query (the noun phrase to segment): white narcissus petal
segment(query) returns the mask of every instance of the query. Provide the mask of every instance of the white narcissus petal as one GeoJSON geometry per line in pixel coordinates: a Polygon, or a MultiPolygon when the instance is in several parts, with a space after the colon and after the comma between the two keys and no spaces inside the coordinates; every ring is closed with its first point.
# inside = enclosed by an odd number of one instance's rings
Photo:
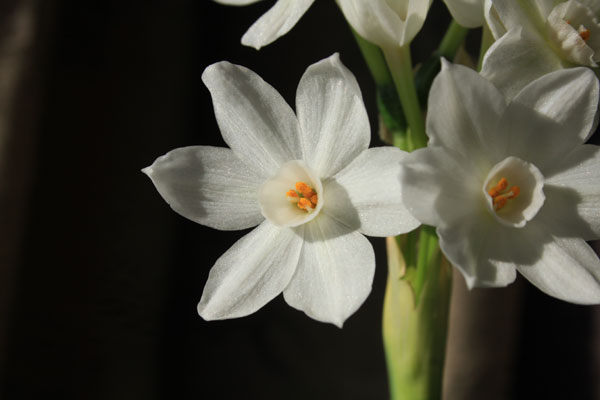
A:
{"type": "Polygon", "coordinates": [[[462,156],[449,150],[438,147],[430,147],[414,151],[404,158],[401,168],[400,180],[402,187],[402,194],[405,206],[418,220],[427,225],[440,226],[445,226],[480,217],[487,212],[484,200],[480,192],[488,168],[479,169],[462,156]]]}
{"type": "Polygon", "coordinates": [[[521,28],[525,30],[529,30],[542,29],[544,25],[545,20],[540,13],[540,9],[536,3],[544,2],[547,0],[492,0],[495,8],[506,29],[509,30],[516,28],[521,28]]]}
{"type": "Polygon", "coordinates": [[[504,98],[493,85],[481,77],[474,71],[466,67],[449,63],[443,59],[442,70],[435,79],[430,90],[428,109],[436,109],[435,118],[427,118],[427,132],[430,138],[429,146],[442,146],[452,149],[461,154],[468,154],[472,157],[493,155],[497,154],[497,143],[503,140],[495,131],[499,118],[506,106],[504,98]]]}
{"type": "Polygon", "coordinates": [[[593,72],[589,69],[580,67],[556,71],[545,75],[526,86],[513,100],[526,106],[549,118],[563,126],[565,134],[579,137],[583,143],[591,133],[598,107],[599,87],[598,80],[593,72]]]}
{"type": "Polygon", "coordinates": [[[553,204],[552,197],[548,197],[548,206],[552,206],[556,213],[552,213],[547,218],[559,218],[565,220],[563,225],[577,224],[577,228],[574,233],[579,236],[589,240],[600,238],[600,147],[592,145],[584,145],[567,155],[556,161],[556,172],[546,178],[547,185],[556,186],[556,200],[553,204]]]}
{"type": "Polygon", "coordinates": [[[258,50],[262,47],[271,43],[291,30],[312,4],[315,0],[278,0],[275,5],[254,23],[244,35],[242,38],[242,44],[248,46],[256,48],[258,50]]]}
{"type": "Polygon", "coordinates": [[[320,178],[334,175],[367,148],[370,140],[370,125],[358,84],[350,71],[340,61],[338,53],[310,66],[304,74],[297,89],[296,104],[297,113],[301,128],[301,139],[304,152],[304,160],[320,178]]]}
{"type": "Polygon", "coordinates": [[[407,154],[395,147],[384,147],[365,150],[349,165],[332,178],[324,181],[324,191],[325,195],[323,212],[351,228],[358,229],[361,233],[372,236],[394,236],[414,229],[420,224],[410,213],[403,204],[400,181],[400,164],[407,154]]]}
{"type": "MultiPolygon", "coordinates": [[[[506,228],[493,225],[494,221],[487,220],[483,218],[479,220],[473,219],[467,219],[451,226],[438,228],[439,244],[441,249],[451,263],[457,267],[464,277],[469,288],[478,287],[503,287],[513,282],[516,277],[515,267],[511,263],[492,259],[491,255],[495,254],[503,246],[499,246],[500,240],[500,235],[505,236],[506,228]]],[[[507,255],[511,256],[513,252],[509,251],[507,255]]]]}
{"type": "Polygon", "coordinates": [[[305,225],[305,240],[295,274],[284,292],[284,298],[289,305],[304,312],[310,317],[319,321],[332,323],[341,328],[345,320],[359,308],[370,293],[374,276],[375,260],[373,249],[368,240],[359,232],[351,230],[321,212],[318,218],[305,225]]]}
{"type": "Polygon", "coordinates": [[[537,235],[529,235],[525,238],[533,245],[542,246],[542,251],[537,260],[531,264],[517,265],[519,272],[542,291],[556,298],[578,304],[600,304],[600,261],[597,255],[583,239],[577,238],[563,238],[553,237],[545,231],[543,226],[537,226],[537,235]]]}
{"type": "Polygon", "coordinates": [[[448,8],[453,18],[462,26],[470,28],[474,28],[482,26],[484,22],[484,0],[444,0],[444,2],[448,8]]]}
{"type": "Polygon", "coordinates": [[[503,36],[507,31],[494,6],[492,0],[485,0],[484,11],[485,21],[493,36],[494,40],[496,40],[503,36]]]}
{"type": "Polygon", "coordinates": [[[561,60],[542,39],[539,35],[527,34],[520,28],[514,28],[509,31],[492,45],[484,57],[481,75],[493,83],[508,99],[512,99],[526,85],[543,75],[564,68],[561,60]]]}
{"type": "Polygon", "coordinates": [[[369,41],[381,47],[394,47],[403,46],[411,42],[423,25],[432,0],[339,0],[339,4],[347,20],[360,35],[369,41]]]}
{"type": "Polygon", "coordinates": [[[246,68],[223,61],[207,67],[202,75],[202,80],[211,92],[216,118],[225,141],[234,152],[246,165],[267,177],[275,173],[282,163],[296,159],[303,159],[299,138],[299,126],[294,112],[277,91],[254,72],[246,68]]]}
{"type": "Polygon", "coordinates": [[[152,180],[158,191],[165,200],[176,212],[193,221],[219,230],[236,230],[248,228],[259,224],[264,218],[261,214],[258,202],[258,189],[263,179],[243,164],[230,149],[205,146],[193,146],[176,149],[160,157],[150,166],[143,170],[152,180]]]}
{"type": "Polygon", "coordinates": [[[206,320],[214,320],[241,317],[255,312],[283,291],[288,284],[295,271],[303,242],[302,238],[303,228],[298,228],[294,230],[277,227],[266,221],[236,242],[230,249],[219,258],[211,270],[200,301],[198,305],[198,312],[206,320]]]}

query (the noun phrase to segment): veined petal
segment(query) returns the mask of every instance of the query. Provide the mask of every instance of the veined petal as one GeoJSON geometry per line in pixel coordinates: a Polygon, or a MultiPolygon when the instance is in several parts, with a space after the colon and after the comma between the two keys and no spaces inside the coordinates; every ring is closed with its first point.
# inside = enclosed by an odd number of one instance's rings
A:
{"type": "Polygon", "coordinates": [[[513,101],[507,108],[498,125],[498,132],[502,133],[503,141],[503,150],[505,154],[519,158],[535,165],[545,176],[559,165],[559,161],[568,153],[581,145],[582,140],[577,131],[571,132],[569,126],[564,126],[546,115],[518,101],[513,101]]]}
{"type": "Polygon", "coordinates": [[[256,48],[258,50],[262,47],[271,43],[291,30],[312,4],[315,0],[278,0],[275,5],[254,23],[244,35],[242,38],[242,44],[248,46],[256,48]]]}
{"type": "Polygon", "coordinates": [[[318,218],[305,225],[305,240],[296,272],[288,286],[284,291],[284,298],[289,305],[304,312],[310,317],[319,321],[332,323],[341,328],[345,320],[359,308],[371,291],[374,274],[375,262],[374,252],[370,243],[364,236],[356,231],[352,231],[328,216],[321,213],[318,218]]]}
{"type": "Polygon", "coordinates": [[[237,230],[252,227],[263,221],[258,201],[258,189],[262,181],[261,177],[244,165],[230,149],[205,146],[192,146],[176,149],[160,157],[150,166],[143,170],[151,179],[161,195],[174,211],[195,222],[220,230],[237,230]]]}
{"type": "Polygon", "coordinates": [[[399,47],[410,43],[422,27],[432,0],[339,0],[339,4],[346,18],[355,30],[363,37],[369,41],[381,47],[399,47]]]}
{"type": "Polygon", "coordinates": [[[513,100],[535,110],[541,115],[545,116],[563,126],[565,135],[579,136],[582,144],[587,139],[591,133],[598,107],[599,89],[598,80],[593,72],[587,68],[580,67],[555,71],[545,75],[526,86],[513,100]]]}
{"type": "Polygon", "coordinates": [[[405,206],[418,220],[425,224],[436,226],[448,226],[468,220],[480,218],[487,213],[484,199],[480,192],[485,175],[491,166],[481,169],[471,164],[469,159],[447,149],[436,147],[427,147],[408,154],[403,161],[401,168],[400,180],[402,187],[402,194],[405,206]]]}
{"type": "MultiPolygon", "coordinates": [[[[574,226],[571,233],[589,240],[600,238],[600,147],[593,145],[582,145],[568,155],[562,157],[554,173],[546,178],[546,184],[556,187],[554,196],[550,197],[549,189],[545,189],[547,193],[547,207],[552,207],[547,219],[556,219],[564,229],[567,226],[574,226]]],[[[546,206],[541,210],[545,211],[546,206]]]]}
{"type": "Polygon", "coordinates": [[[323,211],[340,222],[369,236],[393,236],[413,230],[419,225],[418,221],[411,215],[402,202],[401,186],[399,181],[400,171],[400,164],[407,154],[395,147],[382,147],[365,150],[349,165],[332,178],[324,182],[325,204],[323,211]]]}
{"type": "Polygon", "coordinates": [[[298,86],[296,100],[296,108],[301,130],[301,138],[305,161],[320,178],[332,176],[347,165],[363,151],[367,148],[370,141],[370,126],[358,84],[352,74],[341,62],[337,53],[332,56],[310,66],[304,74],[298,86]]]}
{"type": "Polygon", "coordinates": [[[583,239],[577,238],[561,238],[553,237],[541,226],[537,226],[534,234],[527,238],[530,243],[543,243],[543,249],[539,258],[531,264],[517,264],[518,271],[542,291],[559,299],[578,304],[600,304],[600,261],[595,253],[583,239]]]}
{"type": "Polygon", "coordinates": [[[521,28],[525,30],[542,32],[545,24],[545,18],[540,14],[541,8],[547,8],[543,5],[554,0],[492,0],[495,8],[506,29],[509,30],[516,28],[521,28]]]}
{"type": "Polygon", "coordinates": [[[469,288],[478,287],[501,287],[506,286],[514,281],[516,277],[516,271],[513,263],[493,259],[492,255],[496,253],[499,247],[500,235],[506,236],[506,228],[488,219],[484,218],[480,220],[472,219],[446,227],[439,227],[437,230],[440,248],[452,264],[457,267],[464,277],[469,288]]]}
{"type": "Polygon", "coordinates": [[[486,159],[490,155],[496,155],[498,144],[502,139],[501,135],[496,134],[496,126],[506,106],[504,98],[492,84],[481,77],[474,71],[466,67],[449,63],[443,59],[442,70],[435,79],[430,92],[428,110],[437,110],[427,115],[427,132],[430,138],[429,146],[443,146],[469,157],[473,157],[479,155],[486,159]]]}
{"type": "Polygon", "coordinates": [[[245,316],[255,312],[279,294],[288,284],[295,271],[303,242],[302,238],[303,228],[298,228],[294,231],[288,228],[279,228],[266,221],[240,239],[225,253],[219,258],[211,270],[200,301],[198,305],[198,313],[206,320],[212,320],[233,318],[245,316]]]}
{"type": "Polygon", "coordinates": [[[508,99],[514,98],[519,91],[530,83],[543,75],[563,68],[562,62],[558,55],[551,50],[547,43],[537,35],[527,34],[520,28],[513,28],[493,44],[484,57],[481,75],[492,82],[508,99]]]}
{"type": "Polygon", "coordinates": [[[494,6],[492,0],[485,0],[484,7],[484,11],[485,21],[491,32],[494,39],[496,40],[503,36],[507,31],[494,6]]]}
{"type": "Polygon", "coordinates": [[[484,0],[444,0],[444,2],[448,8],[453,18],[461,25],[469,28],[473,28],[482,26],[484,22],[484,0]]]}
{"type": "Polygon", "coordinates": [[[299,126],[293,111],[277,91],[251,70],[224,61],[213,64],[205,69],[201,79],[211,92],[216,118],[225,141],[233,151],[245,164],[265,177],[272,176],[284,162],[303,158],[299,139],[299,126]]]}

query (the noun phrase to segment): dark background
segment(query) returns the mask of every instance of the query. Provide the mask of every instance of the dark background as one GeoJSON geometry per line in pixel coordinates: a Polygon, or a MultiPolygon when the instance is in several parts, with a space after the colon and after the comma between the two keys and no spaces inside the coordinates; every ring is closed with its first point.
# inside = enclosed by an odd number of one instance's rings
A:
{"type": "MultiPolygon", "coordinates": [[[[0,399],[60,398],[65,399],[383,399],[387,397],[386,372],[380,334],[380,320],[386,275],[383,239],[373,239],[378,265],[372,295],[342,329],[314,321],[286,305],[280,296],[251,317],[206,323],[195,311],[212,263],[246,232],[221,232],[195,224],[172,212],[140,169],[173,148],[192,145],[223,145],[214,117],[210,96],[200,79],[204,67],[223,59],[251,68],[278,90],[293,105],[297,83],[307,66],[337,51],[360,83],[373,126],[373,145],[378,145],[373,83],[344,20],[333,1],[318,0],[289,34],[258,52],[240,45],[241,34],[274,3],[267,1],[243,8],[226,7],[207,0],[137,1],[60,1],[6,0],[0,7],[0,43],[16,36],[23,44],[16,50],[0,45],[0,60],[19,61],[13,75],[0,63],[0,83],[15,82],[12,98],[3,102],[5,128],[0,143],[2,187],[0,293],[0,399]]],[[[464,307],[454,304],[455,327],[466,326],[474,338],[450,343],[453,370],[447,383],[448,399],[469,398],[597,398],[598,308],[575,306],[546,297],[521,279],[513,288],[463,294],[464,307]],[[488,308],[465,315],[479,301],[488,308]],[[514,340],[489,342],[494,333],[514,340]],[[507,364],[494,361],[500,351],[507,364]],[[500,390],[487,381],[502,382],[500,390]]],[[[421,60],[434,48],[450,20],[443,4],[436,0],[423,33],[418,36],[414,59],[421,60]]],[[[469,38],[477,49],[477,36],[469,38]]]]}

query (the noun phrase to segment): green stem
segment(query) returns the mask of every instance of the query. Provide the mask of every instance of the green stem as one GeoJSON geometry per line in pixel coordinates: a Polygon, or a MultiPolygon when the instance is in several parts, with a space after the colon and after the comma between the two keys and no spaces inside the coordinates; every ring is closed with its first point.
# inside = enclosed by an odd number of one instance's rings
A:
{"type": "Polygon", "coordinates": [[[411,150],[427,146],[427,140],[423,115],[419,103],[415,86],[412,67],[410,48],[408,44],[400,47],[387,47],[382,49],[392,75],[401,104],[410,129],[409,141],[413,143],[411,150]]]}
{"type": "Polygon", "coordinates": [[[481,42],[478,63],[477,67],[477,71],[481,71],[484,56],[489,48],[494,42],[494,38],[487,24],[484,24],[483,26],[481,42]]]}
{"type": "Polygon", "coordinates": [[[360,36],[355,30],[351,28],[364,59],[375,81],[377,89],[377,101],[380,114],[383,125],[380,126],[380,135],[384,141],[404,150],[408,150],[408,145],[406,120],[402,111],[400,101],[396,92],[395,85],[384,56],[380,48],[360,36]]]}
{"type": "MultiPolygon", "coordinates": [[[[420,300],[416,303],[415,292],[408,279],[408,272],[396,241],[388,238],[388,265],[389,269],[383,313],[383,335],[390,386],[391,400],[440,400],[442,393],[442,382],[451,286],[451,269],[445,259],[440,259],[440,254],[436,244],[430,254],[427,278],[424,283],[420,296],[420,300]]],[[[425,246],[431,251],[432,240],[427,240],[425,246]]]]}
{"type": "Polygon", "coordinates": [[[454,20],[452,20],[438,48],[437,54],[451,60],[453,59],[457,51],[464,41],[469,29],[464,27],[460,25],[454,20]]]}

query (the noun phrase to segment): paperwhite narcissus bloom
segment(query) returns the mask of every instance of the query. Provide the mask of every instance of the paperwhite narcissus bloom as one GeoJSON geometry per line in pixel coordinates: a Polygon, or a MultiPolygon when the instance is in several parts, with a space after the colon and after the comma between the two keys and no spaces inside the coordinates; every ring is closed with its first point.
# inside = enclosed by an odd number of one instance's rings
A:
{"type": "Polygon", "coordinates": [[[348,21],[359,34],[369,41],[383,48],[391,48],[400,47],[410,43],[422,27],[432,0],[338,0],[339,5],[348,21]]]}
{"type": "Polygon", "coordinates": [[[429,147],[410,153],[404,161],[401,180],[405,204],[422,223],[436,226],[442,251],[465,277],[469,287],[505,286],[515,279],[517,270],[541,290],[553,296],[570,302],[587,304],[600,302],[600,261],[585,241],[600,237],[600,146],[583,145],[590,132],[598,104],[598,83],[593,73],[585,68],[566,69],[549,74],[527,85],[507,106],[503,96],[493,85],[470,69],[444,62],[442,71],[434,81],[429,98],[427,128],[430,139],[429,147]]]}
{"type": "Polygon", "coordinates": [[[501,24],[488,17],[488,23],[496,40],[485,56],[481,74],[495,84],[507,97],[511,98],[530,82],[551,71],[578,66],[597,67],[600,60],[600,25],[597,19],[600,15],[600,0],[571,0],[564,2],[552,0],[492,0],[501,24]]]}
{"type": "MultiPolygon", "coordinates": [[[[288,33],[310,7],[315,0],[278,0],[272,8],[254,23],[242,37],[242,45],[249,46],[258,49],[273,42],[280,37],[288,33]]],[[[219,3],[227,5],[233,5],[240,6],[255,3],[262,0],[213,0],[219,3]]]]}
{"type": "Polygon", "coordinates": [[[195,222],[218,229],[235,230],[258,226],[236,243],[219,258],[211,270],[197,311],[207,320],[241,317],[253,313],[282,292],[287,303],[319,321],[330,322],[340,326],[363,302],[371,290],[375,264],[372,246],[362,234],[377,236],[396,235],[413,229],[419,224],[402,204],[398,176],[404,152],[392,147],[367,149],[370,139],[370,126],[357,82],[336,54],[309,67],[299,83],[296,100],[297,117],[277,91],[248,69],[225,62],[213,64],[204,71],[202,78],[212,95],[217,121],[224,139],[231,149],[202,146],[195,146],[176,149],[159,158],[144,171],[152,180],[159,192],[175,211],[195,222]]]}
{"type": "MultiPolygon", "coordinates": [[[[402,46],[410,42],[419,31],[423,24],[432,0],[336,0],[348,21],[359,34],[368,40],[382,47],[393,47],[402,46]]],[[[271,43],[289,31],[309,8],[315,0],[278,0],[270,10],[255,22],[242,38],[242,44],[258,49],[271,43]]],[[[219,3],[229,5],[245,5],[257,2],[262,0],[213,0],[219,3]]]]}

